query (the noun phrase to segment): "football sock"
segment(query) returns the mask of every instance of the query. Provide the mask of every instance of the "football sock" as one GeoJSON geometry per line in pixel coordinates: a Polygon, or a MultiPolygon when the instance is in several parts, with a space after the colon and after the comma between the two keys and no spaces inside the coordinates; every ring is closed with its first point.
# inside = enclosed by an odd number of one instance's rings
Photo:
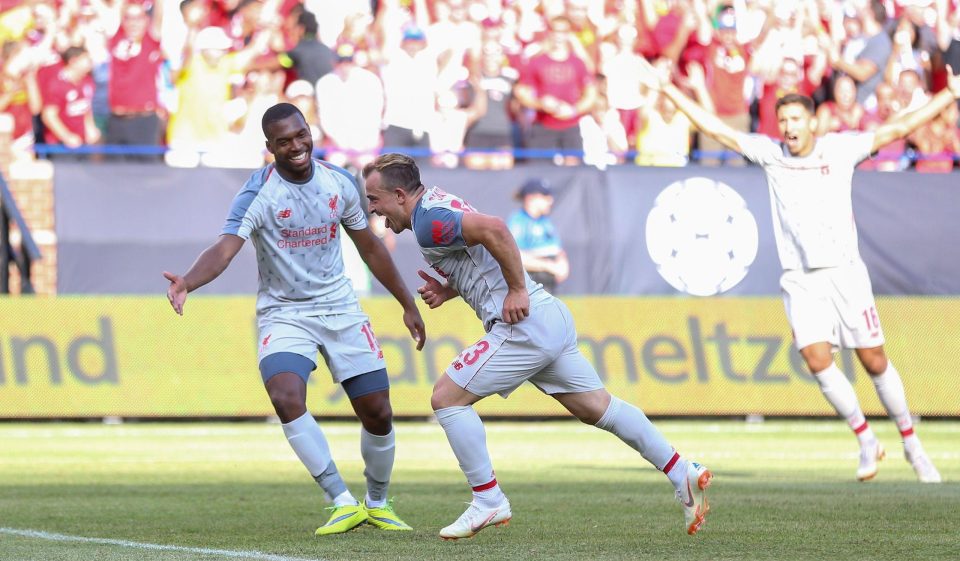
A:
{"type": "Polygon", "coordinates": [[[672,456],[665,466],[660,468],[667,476],[676,489],[682,490],[687,480],[688,464],[687,460],[683,459],[677,452],[673,452],[672,456]]]}
{"type": "Polygon", "coordinates": [[[300,417],[288,423],[282,425],[285,436],[296,454],[303,464],[325,492],[328,499],[338,498],[345,492],[349,493],[333,462],[327,442],[319,426],[310,413],[306,412],[300,417]]]}
{"type": "Polygon", "coordinates": [[[889,360],[887,368],[881,375],[871,377],[880,400],[891,418],[897,425],[906,448],[914,447],[920,441],[914,432],[912,418],[907,405],[904,387],[900,375],[889,360]]]}
{"type": "Polygon", "coordinates": [[[395,457],[395,433],[392,427],[388,434],[383,436],[375,435],[361,428],[360,444],[361,448],[361,454],[365,464],[364,474],[367,484],[366,505],[370,507],[383,507],[387,501],[387,492],[395,457]]]}
{"type": "Polygon", "coordinates": [[[864,416],[858,402],[856,394],[852,386],[843,373],[835,364],[831,364],[829,367],[813,375],[824,396],[840,416],[844,418],[855,433],[861,446],[873,442],[875,437],[864,416]]]}
{"type": "Polygon", "coordinates": [[[475,410],[469,406],[453,406],[436,410],[435,414],[446,436],[464,474],[474,493],[474,502],[483,507],[491,508],[500,505],[505,497],[496,480],[487,449],[485,431],[481,420],[475,410]]]}
{"type": "MultiPolygon", "coordinates": [[[[605,412],[595,426],[612,433],[632,448],[638,451],[642,457],[652,464],[659,470],[663,470],[674,455],[674,449],[666,440],[640,409],[612,395],[611,400],[605,412]]],[[[685,475],[687,470],[682,470],[685,475]]]]}

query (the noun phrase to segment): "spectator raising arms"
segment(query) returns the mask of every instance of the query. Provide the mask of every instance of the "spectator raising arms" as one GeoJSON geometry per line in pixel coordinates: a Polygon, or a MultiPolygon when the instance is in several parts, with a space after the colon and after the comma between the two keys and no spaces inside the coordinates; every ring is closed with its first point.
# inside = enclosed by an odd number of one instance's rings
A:
{"type": "Polygon", "coordinates": [[[572,35],[570,22],[565,16],[551,19],[549,33],[543,47],[543,52],[532,57],[528,64],[521,72],[520,82],[515,93],[521,103],[537,112],[526,142],[528,148],[554,152],[554,162],[572,164],[577,163],[579,158],[569,152],[581,152],[583,147],[579,127],[579,118],[591,109],[596,97],[596,88],[593,77],[583,60],[576,55],[570,43],[577,40],[572,35]]]}
{"type": "Polygon", "coordinates": [[[110,112],[106,134],[106,144],[125,145],[157,145],[160,139],[159,101],[157,83],[157,75],[163,61],[160,44],[160,34],[163,2],[155,2],[153,15],[147,13],[142,4],[116,2],[115,7],[120,9],[119,28],[115,30],[108,44],[110,56],[110,79],[108,83],[108,101],[110,112]]]}

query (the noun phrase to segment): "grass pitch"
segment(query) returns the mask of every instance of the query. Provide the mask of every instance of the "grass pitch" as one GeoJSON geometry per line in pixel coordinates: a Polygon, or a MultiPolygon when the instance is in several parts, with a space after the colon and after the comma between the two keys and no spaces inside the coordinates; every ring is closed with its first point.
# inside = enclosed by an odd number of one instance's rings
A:
{"type": "MultiPolygon", "coordinates": [[[[488,441],[498,476],[513,505],[514,519],[508,528],[489,528],[470,540],[442,542],[436,532],[460,514],[471,496],[440,428],[432,423],[397,423],[398,458],[391,492],[398,512],[416,531],[384,533],[367,524],[345,535],[315,538],[312,531],[327,518],[320,491],[294,456],[276,424],[0,424],[0,561],[137,560],[153,561],[234,559],[271,561],[547,559],[577,560],[610,559],[785,559],[956,559],[960,551],[955,518],[960,509],[960,422],[925,422],[917,430],[946,481],[942,486],[916,483],[891,422],[882,419],[871,423],[889,451],[875,482],[855,482],[857,442],[840,420],[804,422],[669,421],[656,424],[682,453],[709,466],[717,476],[708,494],[712,509],[705,528],[693,539],[683,533],[682,514],[667,480],[610,434],[573,422],[487,423],[488,441]]],[[[322,423],[342,473],[357,497],[364,493],[357,423],[322,423]]]]}

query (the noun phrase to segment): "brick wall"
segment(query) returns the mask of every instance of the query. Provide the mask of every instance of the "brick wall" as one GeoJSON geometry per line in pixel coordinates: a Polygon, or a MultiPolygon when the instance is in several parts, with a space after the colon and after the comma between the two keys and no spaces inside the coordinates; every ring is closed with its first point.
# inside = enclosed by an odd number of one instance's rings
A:
{"type": "MultiPolygon", "coordinates": [[[[53,167],[50,162],[12,154],[11,147],[12,119],[7,115],[0,114],[0,169],[42,255],[41,260],[33,264],[31,274],[34,289],[37,294],[54,295],[57,289],[57,246],[54,208],[53,167]]],[[[11,263],[10,288],[12,293],[19,293],[21,285],[18,268],[11,263]]],[[[21,235],[14,225],[11,232],[11,242],[19,251],[21,235]]]]}

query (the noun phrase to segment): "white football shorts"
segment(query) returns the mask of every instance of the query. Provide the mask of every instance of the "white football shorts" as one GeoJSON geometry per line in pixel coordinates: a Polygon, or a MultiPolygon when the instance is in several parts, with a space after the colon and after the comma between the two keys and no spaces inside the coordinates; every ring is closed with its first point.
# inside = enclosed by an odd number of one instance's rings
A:
{"type": "Polygon", "coordinates": [[[559,299],[553,298],[531,308],[529,316],[516,324],[499,322],[480,340],[460,353],[445,372],[457,385],[474,394],[485,397],[496,393],[505,398],[525,381],[529,381],[546,394],[586,392],[603,388],[603,384],[593,366],[579,351],[573,318],[568,308],[559,299]]]}
{"type": "Polygon", "coordinates": [[[268,355],[281,352],[288,352],[300,355],[317,364],[317,352],[322,355],[334,382],[339,383],[358,375],[385,368],[383,353],[371,327],[368,316],[358,309],[358,311],[325,315],[301,315],[291,311],[274,312],[258,318],[259,341],[258,362],[268,355]]]}
{"type": "Polygon", "coordinates": [[[859,261],[848,265],[807,271],[797,270],[785,271],[781,278],[781,285],[787,317],[792,328],[796,347],[800,349],[818,342],[829,342],[835,352],[841,348],[872,348],[884,344],[884,338],[867,269],[863,262],[859,261]]]}

